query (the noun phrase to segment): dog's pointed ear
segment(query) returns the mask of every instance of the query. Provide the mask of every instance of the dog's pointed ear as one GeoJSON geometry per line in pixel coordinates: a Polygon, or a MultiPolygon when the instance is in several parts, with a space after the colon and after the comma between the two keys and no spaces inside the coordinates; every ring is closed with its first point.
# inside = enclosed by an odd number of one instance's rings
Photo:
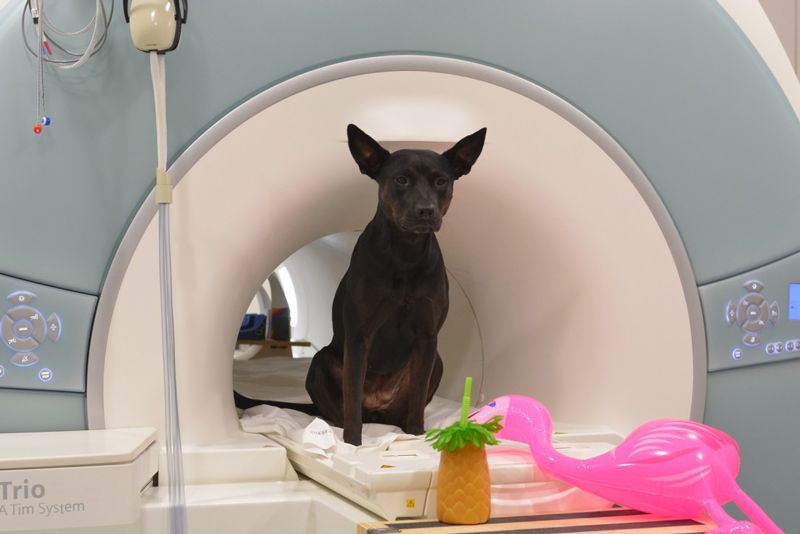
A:
{"type": "Polygon", "coordinates": [[[451,148],[442,154],[450,163],[455,173],[455,180],[462,176],[468,174],[481,153],[485,140],[487,130],[485,127],[462,139],[451,148]]]}
{"type": "Polygon", "coordinates": [[[353,124],[349,124],[347,128],[348,142],[349,148],[352,155],[359,167],[362,173],[376,180],[378,172],[383,164],[390,154],[373,139],[359,128],[353,124]]]}

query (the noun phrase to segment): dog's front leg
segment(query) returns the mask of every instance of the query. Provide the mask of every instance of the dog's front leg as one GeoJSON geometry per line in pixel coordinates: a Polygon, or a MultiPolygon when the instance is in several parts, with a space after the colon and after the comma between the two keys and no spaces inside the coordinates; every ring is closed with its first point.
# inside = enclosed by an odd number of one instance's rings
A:
{"type": "Polygon", "coordinates": [[[437,335],[433,333],[420,334],[415,341],[411,358],[409,362],[411,380],[409,390],[408,412],[404,431],[410,434],[417,435],[424,433],[424,412],[427,402],[429,385],[437,357],[437,335]]]}
{"type": "Polygon", "coordinates": [[[346,339],[344,353],[342,393],[343,393],[343,437],[346,442],[356,446],[361,445],[362,435],[362,426],[364,387],[369,350],[372,340],[370,335],[364,334],[351,336],[346,339]]]}
{"type": "Polygon", "coordinates": [[[396,306],[388,297],[381,300],[378,304],[367,309],[361,306],[356,306],[351,303],[345,305],[345,334],[342,387],[343,403],[343,436],[345,441],[353,445],[361,445],[364,387],[368,363],[369,352],[376,332],[386,320],[396,306]]]}

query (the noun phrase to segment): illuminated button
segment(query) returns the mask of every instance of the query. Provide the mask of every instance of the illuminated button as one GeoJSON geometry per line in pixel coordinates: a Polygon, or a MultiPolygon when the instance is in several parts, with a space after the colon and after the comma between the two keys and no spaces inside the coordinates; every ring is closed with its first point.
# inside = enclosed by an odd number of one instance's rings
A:
{"type": "Polygon", "coordinates": [[[785,345],[785,350],[788,352],[794,352],[795,348],[795,344],[793,340],[789,340],[791,341],[787,341],[785,345]]]}
{"type": "Polygon", "coordinates": [[[733,325],[736,321],[736,307],[733,301],[729,301],[726,308],[725,318],[726,322],[729,326],[733,325]]]}
{"type": "Polygon", "coordinates": [[[8,310],[7,315],[16,321],[23,319],[29,320],[37,316],[37,311],[35,308],[28,306],[18,306],[8,310]]]}
{"type": "Polygon", "coordinates": [[[47,320],[47,334],[50,340],[57,343],[60,339],[62,332],[62,325],[60,317],[56,313],[52,313],[47,320]]]}
{"type": "Polygon", "coordinates": [[[25,320],[19,320],[14,325],[14,332],[15,336],[21,339],[26,339],[32,336],[33,330],[31,323],[25,320]]]}
{"type": "Polygon", "coordinates": [[[745,322],[742,326],[743,329],[749,332],[756,332],[764,328],[765,324],[766,324],[764,320],[759,319],[757,320],[749,320],[745,322]]]}
{"type": "Polygon", "coordinates": [[[14,326],[14,322],[11,318],[6,315],[2,319],[0,328],[3,337],[5,341],[9,340],[15,337],[14,326]]]}
{"type": "Polygon", "coordinates": [[[751,318],[758,317],[761,307],[765,300],[764,297],[756,293],[751,293],[746,295],[738,302],[737,311],[737,319],[739,326],[743,326],[748,319],[751,318]]]}
{"type": "Polygon", "coordinates": [[[30,304],[36,300],[36,296],[34,293],[27,291],[17,291],[10,294],[5,298],[10,303],[15,305],[30,304]]]}
{"type": "Polygon", "coordinates": [[[766,346],[765,350],[767,353],[768,354],[774,354],[775,352],[774,344],[772,343],[771,343],[766,346]]]}
{"type": "Polygon", "coordinates": [[[6,345],[11,349],[18,352],[23,352],[32,350],[37,348],[39,344],[36,340],[32,338],[22,339],[15,335],[11,337],[4,337],[3,339],[6,345]]]}
{"type": "Polygon", "coordinates": [[[775,344],[774,342],[775,352],[778,353],[782,353],[784,349],[784,346],[782,342],[776,342],[775,344]]]}
{"type": "Polygon", "coordinates": [[[34,354],[30,352],[22,352],[18,353],[12,357],[11,362],[13,364],[20,367],[26,367],[34,365],[39,361],[39,358],[34,354]]]}
{"type": "Polygon", "coordinates": [[[755,280],[749,280],[744,283],[744,288],[752,292],[761,292],[764,288],[764,284],[759,281],[755,280]]]}
{"type": "Polygon", "coordinates": [[[7,315],[16,322],[22,320],[28,321],[33,326],[33,337],[38,343],[44,340],[46,324],[42,314],[39,310],[29,306],[18,306],[8,310],[7,315]]]}
{"type": "Polygon", "coordinates": [[[737,322],[739,326],[743,326],[747,319],[746,320],[747,303],[742,299],[738,302],[736,315],[737,317],[737,322]]]}
{"type": "Polygon", "coordinates": [[[743,343],[746,345],[751,347],[756,346],[761,343],[760,342],[760,337],[756,334],[748,334],[743,337],[743,343]]]}
{"type": "Polygon", "coordinates": [[[731,352],[731,355],[734,360],[740,360],[742,357],[742,349],[737,347],[731,352]]]}
{"type": "Polygon", "coordinates": [[[53,377],[53,373],[51,369],[47,368],[43,368],[39,370],[38,375],[39,380],[46,383],[47,382],[51,381],[53,377]]]}
{"type": "Polygon", "coordinates": [[[744,296],[741,300],[750,305],[762,306],[760,305],[766,301],[763,296],[759,294],[755,293],[751,293],[744,296]]]}
{"type": "Polygon", "coordinates": [[[774,326],[779,318],[780,314],[779,305],[777,302],[773,302],[769,307],[769,320],[774,326]]]}

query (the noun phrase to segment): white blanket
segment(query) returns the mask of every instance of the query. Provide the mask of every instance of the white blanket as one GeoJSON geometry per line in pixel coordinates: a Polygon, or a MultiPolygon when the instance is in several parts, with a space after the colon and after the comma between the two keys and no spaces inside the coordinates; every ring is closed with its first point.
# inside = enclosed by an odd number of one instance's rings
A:
{"type": "MultiPolygon", "coordinates": [[[[241,427],[247,432],[281,436],[301,445],[304,449],[313,454],[328,457],[338,453],[346,453],[351,454],[368,451],[372,452],[387,450],[392,443],[399,441],[408,441],[409,448],[430,447],[424,440],[424,436],[416,436],[403,433],[401,429],[395,426],[380,424],[364,424],[362,432],[362,446],[356,447],[343,441],[343,430],[338,427],[333,427],[323,420],[291,409],[282,409],[265,405],[260,405],[243,411],[240,421],[241,427]]],[[[447,426],[459,418],[460,407],[459,403],[435,396],[425,411],[425,429],[447,426]]]]}

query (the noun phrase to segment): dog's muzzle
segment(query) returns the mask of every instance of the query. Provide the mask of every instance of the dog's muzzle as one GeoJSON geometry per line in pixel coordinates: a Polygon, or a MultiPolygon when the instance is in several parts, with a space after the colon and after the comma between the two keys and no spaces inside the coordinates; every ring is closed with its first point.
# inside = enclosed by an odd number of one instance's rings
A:
{"type": "Polygon", "coordinates": [[[417,234],[435,232],[439,231],[442,225],[442,217],[432,217],[430,218],[406,220],[401,221],[399,225],[402,230],[413,233],[419,233],[417,234]]]}

